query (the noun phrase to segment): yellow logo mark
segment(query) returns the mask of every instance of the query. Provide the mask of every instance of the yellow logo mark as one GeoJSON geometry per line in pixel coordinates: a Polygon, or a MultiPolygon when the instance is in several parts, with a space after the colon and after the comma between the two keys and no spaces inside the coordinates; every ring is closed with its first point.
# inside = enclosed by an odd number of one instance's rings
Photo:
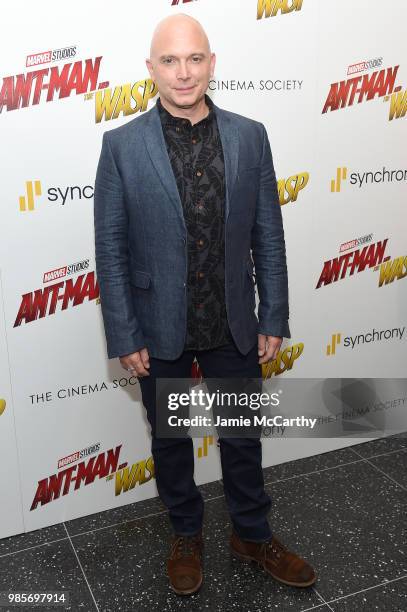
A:
{"type": "Polygon", "coordinates": [[[391,96],[385,96],[384,101],[387,102],[390,98],[389,120],[397,119],[406,115],[407,109],[407,89],[403,91],[392,92],[391,96]]]}
{"type": "Polygon", "coordinates": [[[149,100],[155,97],[158,92],[157,84],[151,79],[143,79],[133,84],[129,83],[111,88],[102,89],[95,92],[95,122],[100,123],[104,117],[105,121],[118,118],[122,113],[124,117],[138,112],[144,112],[147,108],[149,100]],[[133,100],[135,104],[133,107],[133,100]]]}
{"type": "Polygon", "coordinates": [[[204,436],[203,441],[203,443],[202,447],[198,447],[198,458],[202,458],[203,456],[207,456],[208,452],[208,446],[213,445],[213,436],[204,436]]]}
{"type": "Polygon", "coordinates": [[[278,180],[278,186],[279,200],[281,205],[284,205],[290,202],[295,202],[297,199],[299,191],[305,188],[308,183],[309,179],[309,173],[304,172],[294,175],[293,175],[286,179],[284,178],[278,180]],[[285,193],[287,193],[287,198],[285,198],[285,193]]]}
{"type": "Polygon", "coordinates": [[[20,211],[30,210],[34,210],[34,195],[39,197],[42,193],[41,188],[41,182],[37,180],[35,181],[26,181],[26,196],[19,196],[19,203],[20,211]]]}
{"type": "Polygon", "coordinates": [[[142,485],[155,477],[155,471],[153,458],[152,456],[144,460],[139,461],[130,466],[126,466],[115,473],[115,495],[117,496],[134,488],[137,484],[142,485]]]}
{"type": "Polygon", "coordinates": [[[287,370],[291,370],[296,359],[300,357],[303,352],[304,347],[304,343],[299,343],[287,347],[283,350],[278,352],[277,357],[273,361],[264,363],[262,365],[262,378],[267,379],[274,375],[276,376],[281,374],[287,370]]]}
{"type": "Polygon", "coordinates": [[[336,334],[332,334],[331,342],[332,343],[327,345],[326,351],[326,355],[329,356],[335,355],[336,351],[336,347],[338,343],[339,345],[341,341],[341,335],[342,334],[338,333],[336,334]]]}
{"type": "Polygon", "coordinates": [[[341,182],[342,180],[346,180],[347,176],[347,168],[345,167],[338,167],[337,170],[336,176],[336,180],[334,179],[331,180],[331,192],[340,192],[341,188],[341,182]]]}
{"type": "Polygon", "coordinates": [[[0,416],[2,415],[5,410],[6,406],[6,400],[2,398],[0,398],[0,416]]]}
{"type": "Polygon", "coordinates": [[[266,18],[276,16],[279,10],[282,14],[286,14],[291,12],[295,10],[297,11],[301,10],[302,6],[303,0],[291,0],[291,4],[289,4],[289,0],[258,0],[257,9],[257,19],[264,17],[266,18]]]}
{"type": "Polygon", "coordinates": [[[383,287],[383,284],[388,284],[393,282],[395,278],[400,279],[407,277],[407,256],[396,257],[394,260],[388,260],[380,265],[379,287],[383,287]]]}

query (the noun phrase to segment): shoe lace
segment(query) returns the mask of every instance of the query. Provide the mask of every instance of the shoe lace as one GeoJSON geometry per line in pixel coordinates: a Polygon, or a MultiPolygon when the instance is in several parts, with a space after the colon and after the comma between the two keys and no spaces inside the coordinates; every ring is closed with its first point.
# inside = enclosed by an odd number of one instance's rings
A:
{"type": "Polygon", "coordinates": [[[193,536],[177,536],[172,546],[171,555],[175,558],[185,556],[193,555],[199,550],[200,546],[200,538],[198,534],[193,536]]]}
{"type": "Polygon", "coordinates": [[[279,560],[283,554],[288,550],[280,541],[273,537],[272,539],[264,543],[262,551],[265,558],[268,557],[279,560]]]}

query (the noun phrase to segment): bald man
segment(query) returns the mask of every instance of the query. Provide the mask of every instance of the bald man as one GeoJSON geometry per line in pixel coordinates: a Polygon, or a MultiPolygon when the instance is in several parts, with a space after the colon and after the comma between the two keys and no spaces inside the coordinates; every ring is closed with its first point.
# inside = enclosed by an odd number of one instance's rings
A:
{"type": "MultiPolygon", "coordinates": [[[[206,94],[216,63],[203,27],[188,15],[176,14],[161,21],[154,32],[147,67],[160,95],[154,108],[118,128],[105,132],[96,177],[94,203],[96,264],[107,347],[108,358],[119,358],[122,367],[138,376],[143,401],[150,424],[157,490],[168,511],[174,533],[166,566],[171,587],[180,596],[195,593],[202,585],[203,519],[203,498],[195,483],[192,437],[164,437],[157,434],[156,381],[160,378],[189,379],[195,357],[206,380],[232,378],[237,380],[262,380],[261,365],[277,357],[283,337],[290,337],[288,318],[288,286],[283,225],[272,156],[266,130],[261,123],[218,108],[206,94]],[[255,311],[255,282],[259,293],[258,317],[255,311]]],[[[263,485],[261,437],[223,436],[219,443],[225,497],[232,523],[230,550],[238,559],[257,561],[274,579],[291,586],[306,587],[316,582],[315,570],[303,559],[290,551],[272,534],[267,518],[272,502],[263,485]]]]}

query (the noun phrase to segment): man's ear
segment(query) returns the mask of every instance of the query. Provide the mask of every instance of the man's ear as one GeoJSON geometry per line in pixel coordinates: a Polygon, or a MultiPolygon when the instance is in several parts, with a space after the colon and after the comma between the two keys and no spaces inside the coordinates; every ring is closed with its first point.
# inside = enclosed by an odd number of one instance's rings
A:
{"type": "Polygon", "coordinates": [[[211,55],[211,75],[210,73],[211,79],[214,75],[216,62],[216,55],[217,54],[213,53],[211,55]]]}
{"type": "Polygon", "coordinates": [[[145,60],[147,68],[152,79],[153,79],[153,72],[154,72],[151,60],[149,58],[145,58],[147,59],[145,60]]]}

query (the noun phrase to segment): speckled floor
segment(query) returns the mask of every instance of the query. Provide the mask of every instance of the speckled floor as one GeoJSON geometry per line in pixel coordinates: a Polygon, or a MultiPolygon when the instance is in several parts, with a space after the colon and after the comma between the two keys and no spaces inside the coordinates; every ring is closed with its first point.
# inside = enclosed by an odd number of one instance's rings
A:
{"type": "Polygon", "coordinates": [[[266,485],[273,501],[270,523],[275,534],[287,545],[315,566],[319,578],[313,587],[301,589],[284,586],[274,580],[254,564],[244,564],[231,557],[228,548],[230,526],[221,481],[201,486],[205,504],[204,585],[198,593],[189,597],[178,597],[168,587],[165,565],[171,531],[166,512],[158,498],[122,507],[25,534],[0,540],[0,591],[24,589],[68,591],[70,596],[69,610],[126,612],[147,610],[151,612],[192,611],[228,612],[299,611],[317,610],[323,612],[407,612],[407,559],[406,555],[407,527],[407,433],[271,467],[264,470],[266,485]]]}

